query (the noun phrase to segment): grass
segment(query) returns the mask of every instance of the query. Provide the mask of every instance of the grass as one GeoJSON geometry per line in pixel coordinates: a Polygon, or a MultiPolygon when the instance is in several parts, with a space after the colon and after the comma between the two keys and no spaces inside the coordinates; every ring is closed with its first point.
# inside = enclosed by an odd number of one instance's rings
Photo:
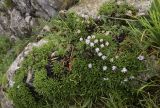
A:
{"type": "MultiPolygon", "coordinates": [[[[61,17],[59,16],[46,23],[51,27],[51,32],[46,34],[44,38],[50,42],[38,48],[35,48],[26,58],[23,63],[21,68],[17,72],[14,79],[15,83],[13,87],[7,90],[8,95],[13,101],[16,108],[39,108],[43,107],[52,108],[114,108],[159,108],[159,79],[158,74],[159,70],[156,70],[151,61],[151,56],[155,57],[155,59],[159,59],[159,54],[157,49],[153,49],[156,53],[150,52],[147,50],[151,47],[150,40],[141,41],[142,36],[138,38],[135,31],[130,30],[130,25],[125,20],[113,19],[102,17],[99,19],[91,19],[93,18],[85,19],[80,17],[73,13],[67,13],[65,17],[61,17]],[[29,70],[33,72],[33,78],[30,85],[26,82],[29,70]],[[97,47],[100,51],[96,52],[97,47]],[[157,53],[157,56],[153,55],[157,53]]],[[[115,9],[120,18],[133,19],[130,17],[126,17],[122,11],[117,11],[117,5],[113,4],[110,5],[104,4],[100,11],[100,15],[110,15],[115,12],[111,11],[115,9]]],[[[135,25],[138,29],[143,31],[143,26],[137,26],[140,22],[136,21],[135,25]]],[[[129,5],[127,8],[123,5],[120,10],[130,10],[129,5]]],[[[148,36],[151,36],[149,32],[148,36]]]]}

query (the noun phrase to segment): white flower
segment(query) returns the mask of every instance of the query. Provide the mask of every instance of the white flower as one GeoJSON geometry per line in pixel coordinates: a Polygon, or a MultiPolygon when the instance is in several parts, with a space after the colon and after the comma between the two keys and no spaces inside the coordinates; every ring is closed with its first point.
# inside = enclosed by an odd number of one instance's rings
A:
{"type": "Polygon", "coordinates": [[[80,38],[80,41],[83,41],[83,38],[80,38]]]}
{"type": "Polygon", "coordinates": [[[17,87],[18,88],[20,88],[19,84],[17,87]]]}
{"type": "Polygon", "coordinates": [[[131,81],[132,80],[136,78],[134,76],[130,76],[131,81]]]}
{"type": "Polygon", "coordinates": [[[101,49],[97,48],[94,50],[98,53],[100,50],[101,49]]]}
{"type": "Polygon", "coordinates": [[[94,45],[94,43],[92,41],[90,44],[90,47],[93,47],[94,45]]]}
{"type": "Polygon", "coordinates": [[[107,66],[103,66],[103,71],[106,71],[107,70],[107,66]]]}
{"type": "Polygon", "coordinates": [[[88,40],[87,38],[85,42],[87,43],[85,44],[87,44],[91,43],[90,42],[89,38],[88,40]]]}
{"type": "Polygon", "coordinates": [[[77,30],[77,33],[80,34],[81,32],[81,30],[77,30]]]}
{"type": "Polygon", "coordinates": [[[105,81],[109,80],[109,78],[103,78],[104,82],[105,81]]]}
{"type": "Polygon", "coordinates": [[[105,45],[108,46],[109,46],[109,42],[106,42],[105,45]]]}
{"type": "Polygon", "coordinates": [[[105,35],[108,36],[110,33],[110,31],[106,31],[105,35]]]}
{"type": "Polygon", "coordinates": [[[100,57],[103,55],[100,51],[98,54],[99,58],[100,57]]]}
{"type": "Polygon", "coordinates": [[[104,46],[104,44],[101,44],[100,47],[103,48],[104,46]]]}
{"type": "Polygon", "coordinates": [[[112,58],[111,57],[110,62],[113,62],[115,60],[112,58]]]}
{"type": "Polygon", "coordinates": [[[120,57],[116,55],[115,58],[118,59],[120,57]]]}
{"type": "Polygon", "coordinates": [[[118,68],[116,66],[112,66],[112,71],[114,71],[118,68]]]}
{"type": "Polygon", "coordinates": [[[102,16],[98,16],[97,19],[100,19],[101,17],[102,16]]]}
{"type": "Polygon", "coordinates": [[[103,39],[100,39],[100,42],[103,42],[103,39]]]}
{"type": "Polygon", "coordinates": [[[91,39],[91,36],[88,36],[87,39],[91,39]]]}
{"type": "Polygon", "coordinates": [[[107,57],[103,55],[102,58],[102,60],[105,60],[107,57]]]}
{"type": "Polygon", "coordinates": [[[98,39],[96,39],[95,38],[94,43],[98,43],[98,39]]]}
{"type": "Polygon", "coordinates": [[[92,68],[92,64],[90,64],[92,63],[88,64],[88,68],[92,68]]]}
{"type": "Polygon", "coordinates": [[[124,82],[127,82],[128,80],[128,78],[126,78],[125,77],[124,82]]]}
{"type": "Polygon", "coordinates": [[[126,73],[128,70],[124,67],[121,71],[122,73],[126,73]]]}
{"type": "Polygon", "coordinates": [[[144,60],[144,56],[140,55],[136,58],[141,61],[144,60]]]}
{"type": "Polygon", "coordinates": [[[92,35],[91,38],[94,39],[95,37],[95,35],[92,35]]]}

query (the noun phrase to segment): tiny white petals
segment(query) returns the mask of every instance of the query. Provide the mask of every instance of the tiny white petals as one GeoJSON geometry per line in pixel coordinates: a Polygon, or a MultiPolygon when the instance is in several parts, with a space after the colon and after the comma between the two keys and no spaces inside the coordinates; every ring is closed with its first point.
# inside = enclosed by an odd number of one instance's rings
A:
{"type": "Polygon", "coordinates": [[[88,40],[87,38],[85,42],[87,43],[85,44],[87,44],[91,43],[90,42],[89,38],[88,40]]]}
{"type": "Polygon", "coordinates": [[[104,82],[105,81],[109,80],[109,78],[103,78],[104,82]]]}
{"type": "Polygon", "coordinates": [[[104,44],[101,44],[100,47],[103,48],[104,46],[104,44]]]}
{"type": "Polygon", "coordinates": [[[88,68],[92,68],[92,64],[90,64],[92,63],[88,64],[88,68]]]}
{"type": "Polygon", "coordinates": [[[118,57],[120,56],[115,56],[116,59],[120,58],[118,57]]]}
{"type": "Polygon", "coordinates": [[[18,88],[20,88],[19,84],[17,87],[18,88]]]}
{"type": "Polygon", "coordinates": [[[108,46],[109,46],[109,42],[106,42],[105,45],[108,46]]]}
{"type": "Polygon", "coordinates": [[[103,71],[106,71],[107,70],[107,66],[103,66],[103,71]]]}
{"type": "Polygon", "coordinates": [[[98,54],[99,58],[100,57],[103,55],[100,51],[98,54]]]}
{"type": "Polygon", "coordinates": [[[94,47],[94,43],[92,41],[90,44],[90,47],[94,47]]]}
{"type": "Polygon", "coordinates": [[[98,39],[96,39],[95,38],[94,43],[98,43],[98,39]]]}
{"type": "Polygon", "coordinates": [[[111,57],[110,62],[114,62],[114,59],[112,58],[111,57]]]}
{"type": "Polygon", "coordinates": [[[88,40],[91,39],[91,36],[88,36],[87,38],[88,40]]]}
{"type": "Polygon", "coordinates": [[[100,50],[101,49],[97,48],[94,50],[98,53],[100,50]]]}
{"type": "Polygon", "coordinates": [[[144,60],[144,56],[140,55],[136,58],[141,61],[144,60]]]}
{"type": "Polygon", "coordinates": [[[126,78],[125,77],[124,82],[127,82],[128,80],[128,78],[126,78]]]}
{"type": "Polygon", "coordinates": [[[98,16],[97,19],[100,19],[101,17],[102,16],[98,16]]]}
{"type": "Polygon", "coordinates": [[[83,38],[80,38],[80,41],[83,41],[83,38]]]}
{"type": "Polygon", "coordinates": [[[112,66],[112,71],[114,71],[118,68],[116,66],[112,66]]]}
{"type": "Polygon", "coordinates": [[[100,39],[100,42],[103,42],[103,39],[100,39]]]}
{"type": "Polygon", "coordinates": [[[81,30],[77,30],[77,33],[80,34],[81,32],[81,30]]]}
{"type": "Polygon", "coordinates": [[[95,35],[92,35],[91,38],[94,39],[95,39],[95,35]]]}
{"type": "Polygon", "coordinates": [[[121,71],[122,73],[126,73],[128,70],[124,67],[121,71]]]}
{"type": "Polygon", "coordinates": [[[105,60],[107,57],[103,55],[102,58],[102,60],[105,60]]]}
{"type": "Polygon", "coordinates": [[[132,80],[136,78],[134,76],[130,76],[131,81],[132,80]]]}
{"type": "Polygon", "coordinates": [[[108,36],[110,33],[110,31],[106,31],[105,35],[108,36]]]}

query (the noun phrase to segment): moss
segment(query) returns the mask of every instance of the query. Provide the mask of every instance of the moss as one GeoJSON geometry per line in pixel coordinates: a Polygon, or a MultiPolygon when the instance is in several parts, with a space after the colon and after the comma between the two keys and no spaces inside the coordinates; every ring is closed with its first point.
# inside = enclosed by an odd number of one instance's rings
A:
{"type": "Polygon", "coordinates": [[[124,17],[126,14],[128,10],[129,12],[129,9],[132,13],[132,15],[136,15],[137,11],[134,7],[127,4],[123,4],[117,5],[116,3],[112,2],[109,3],[108,2],[104,3],[100,8],[99,13],[101,15],[105,15],[115,17],[115,16],[120,17],[124,17]]]}
{"type": "Polygon", "coordinates": [[[15,5],[14,4],[12,0],[5,0],[4,3],[6,8],[11,8],[15,5]]]}
{"type": "Polygon", "coordinates": [[[147,68],[145,62],[137,60],[137,56],[143,52],[144,55],[146,52],[141,50],[141,48],[137,47],[131,39],[132,35],[128,36],[129,35],[127,29],[118,24],[105,22],[100,26],[92,19],[85,20],[72,13],[63,18],[58,18],[53,20],[49,22],[51,26],[55,29],[44,38],[50,41],[46,44],[38,48],[34,48],[33,50],[25,60],[15,76],[15,83],[14,87],[9,90],[9,93],[11,98],[15,104],[16,107],[29,107],[34,108],[39,107],[58,108],[74,106],[77,107],[97,107],[102,106],[106,107],[110,103],[112,103],[107,101],[107,105],[104,101],[109,100],[114,102],[115,106],[119,106],[120,100],[124,100],[120,106],[124,106],[133,105],[134,108],[140,105],[134,103],[140,100],[137,97],[135,100],[136,94],[135,88],[136,89],[146,82],[141,82],[137,81],[134,79],[130,79],[131,76],[138,78],[139,73],[148,73],[147,68]],[[34,72],[34,76],[32,88],[28,86],[25,82],[29,68],[32,68],[34,72]],[[95,35],[95,38],[92,37],[90,40],[92,43],[96,39],[98,39],[98,43],[91,47],[85,43],[86,39],[89,38],[88,35],[92,36],[95,35]],[[95,48],[99,48],[103,55],[104,55],[108,58],[102,60],[102,57],[99,57],[95,51],[95,48]],[[122,73],[121,71],[125,66],[129,71],[126,73],[122,73]],[[117,66],[117,70],[113,71],[112,66],[117,66]],[[107,66],[107,70],[103,70],[103,66],[107,66]],[[92,68],[87,67],[91,62],[92,68]],[[112,32],[110,34],[104,33],[108,31],[112,32]],[[106,46],[102,48],[100,46],[103,44],[106,46]],[[117,98],[113,98],[110,96],[115,96],[116,94],[117,98]],[[120,42],[121,33],[123,38],[120,42]],[[81,31],[80,33],[77,33],[77,29],[81,31]],[[85,28],[93,29],[89,31],[85,28]],[[105,45],[107,41],[110,45],[105,45]],[[94,29],[90,26],[95,25],[94,29]],[[83,41],[80,41],[80,38],[83,38],[83,41]],[[57,54],[52,55],[54,51],[57,54]],[[124,81],[127,77],[128,81],[124,81]],[[100,42],[101,38],[104,40],[100,42]],[[127,34],[123,34],[124,31],[127,34]],[[119,55],[119,58],[115,57],[119,55]],[[113,58],[113,61],[109,60],[113,58]]]}

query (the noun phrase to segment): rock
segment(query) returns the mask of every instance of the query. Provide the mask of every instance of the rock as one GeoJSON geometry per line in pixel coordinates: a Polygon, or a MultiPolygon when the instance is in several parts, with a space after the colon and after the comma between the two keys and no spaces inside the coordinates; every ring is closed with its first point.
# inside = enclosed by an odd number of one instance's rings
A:
{"type": "Polygon", "coordinates": [[[22,38],[27,36],[31,36],[31,32],[32,30],[30,24],[30,22],[27,23],[23,16],[22,17],[20,12],[21,11],[19,11],[15,9],[13,9],[10,13],[10,28],[12,33],[16,36],[22,38]]]}
{"type": "Polygon", "coordinates": [[[26,84],[27,84],[32,87],[33,86],[32,82],[33,84],[33,75],[34,73],[32,68],[29,68],[28,74],[27,77],[26,84]]]}
{"type": "Polygon", "coordinates": [[[14,83],[14,82],[13,78],[16,73],[17,70],[21,67],[22,63],[23,62],[25,57],[32,51],[33,47],[39,47],[48,42],[45,40],[40,40],[39,42],[35,43],[29,43],[24,49],[18,56],[15,60],[11,65],[7,72],[7,76],[8,84],[9,87],[13,87],[14,83]]]}
{"type": "MultiPolygon", "coordinates": [[[[70,9],[68,10],[71,11],[75,12],[79,15],[85,18],[91,16],[89,17],[97,18],[98,16],[98,12],[103,3],[108,2],[110,2],[110,0],[81,0],[79,4],[74,6],[70,9]]],[[[117,4],[125,3],[125,2],[129,4],[130,5],[134,6],[135,8],[139,10],[138,15],[142,15],[146,14],[148,10],[150,7],[152,0],[116,0],[117,2],[117,4]]]]}
{"type": "Polygon", "coordinates": [[[5,2],[6,1],[2,0],[0,2],[0,35],[4,34],[7,35],[14,35],[17,37],[22,38],[27,36],[31,36],[32,30],[36,22],[36,18],[43,18],[47,20],[48,20],[54,16],[57,15],[58,11],[62,9],[66,9],[72,5],[74,4],[75,0],[10,0],[12,4],[10,4],[15,6],[10,7],[6,7],[5,2]]]}

